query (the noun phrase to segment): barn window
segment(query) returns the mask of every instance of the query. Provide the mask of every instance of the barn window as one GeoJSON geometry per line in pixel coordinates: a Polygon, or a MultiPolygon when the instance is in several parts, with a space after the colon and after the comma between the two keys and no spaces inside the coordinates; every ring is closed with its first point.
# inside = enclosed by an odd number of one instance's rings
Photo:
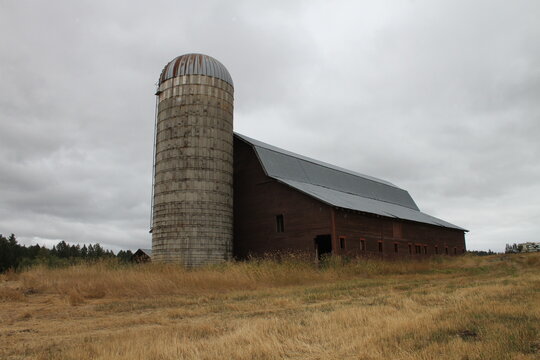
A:
{"type": "Polygon", "coordinates": [[[360,241],[360,249],[361,251],[365,251],[366,249],[365,245],[365,241],[366,240],[362,239],[360,241]]]}
{"type": "Polygon", "coordinates": [[[408,244],[409,252],[409,254],[412,254],[412,244],[408,244]]]}
{"type": "Polygon", "coordinates": [[[284,219],[282,214],[278,215],[276,215],[276,228],[277,232],[284,232],[284,219]]]}
{"type": "Polygon", "coordinates": [[[383,242],[381,241],[379,241],[378,246],[379,252],[383,252],[383,242]]]}
{"type": "Polygon", "coordinates": [[[394,243],[394,252],[397,253],[398,253],[398,243],[394,243]]]}
{"type": "Polygon", "coordinates": [[[428,252],[428,246],[426,245],[424,245],[424,254],[427,254],[428,252]]]}
{"type": "Polygon", "coordinates": [[[339,238],[340,242],[340,247],[341,249],[345,249],[345,238],[343,237],[341,237],[339,238]]]}
{"type": "Polygon", "coordinates": [[[438,254],[438,246],[436,246],[434,247],[435,253],[436,254],[438,254]]]}
{"type": "Polygon", "coordinates": [[[454,247],[454,254],[457,254],[457,249],[458,248],[454,247]]]}
{"type": "Polygon", "coordinates": [[[417,254],[421,254],[421,246],[419,245],[415,245],[415,253],[417,254]]]}
{"type": "Polygon", "coordinates": [[[448,249],[448,247],[445,247],[445,254],[448,255],[449,254],[448,249]]]}

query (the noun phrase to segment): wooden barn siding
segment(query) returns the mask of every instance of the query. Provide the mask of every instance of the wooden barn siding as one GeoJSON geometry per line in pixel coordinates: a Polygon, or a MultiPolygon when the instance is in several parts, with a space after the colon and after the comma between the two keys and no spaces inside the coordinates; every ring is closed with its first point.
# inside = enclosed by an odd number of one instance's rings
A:
{"type": "Polygon", "coordinates": [[[336,210],[335,215],[336,223],[337,253],[344,255],[357,256],[355,255],[382,256],[391,258],[398,257],[423,257],[435,254],[435,245],[439,249],[438,253],[443,256],[447,245],[449,250],[449,255],[454,255],[454,246],[458,250],[457,255],[462,254],[465,249],[464,231],[445,228],[424,224],[386,218],[341,210],[336,210]],[[339,248],[339,237],[345,237],[345,249],[339,248]],[[366,251],[361,251],[360,244],[360,239],[365,239],[366,251]],[[416,255],[415,248],[416,244],[421,246],[421,253],[416,255]],[[379,241],[383,242],[383,253],[379,252],[379,241]],[[412,244],[412,255],[409,254],[408,244],[412,244]],[[395,253],[394,246],[397,242],[398,246],[398,253],[395,253]],[[424,246],[427,246],[427,254],[424,253],[424,246]]]}
{"type": "Polygon", "coordinates": [[[314,239],[317,235],[331,234],[329,207],[312,198],[297,191],[266,176],[252,148],[241,140],[235,139],[234,146],[234,229],[233,252],[235,257],[244,258],[250,254],[255,256],[278,251],[300,251],[315,254],[314,239]],[[276,217],[279,213],[283,215],[284,221],[284,232],[278,234],[276,224],[276,217]]]}

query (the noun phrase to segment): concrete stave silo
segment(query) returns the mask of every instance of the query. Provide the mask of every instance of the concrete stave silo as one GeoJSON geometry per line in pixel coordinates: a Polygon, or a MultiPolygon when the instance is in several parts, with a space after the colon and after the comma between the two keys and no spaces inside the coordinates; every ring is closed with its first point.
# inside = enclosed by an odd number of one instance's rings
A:
{"type": "Polygon", "coordinates": [[[214,58],[200,54],[186,54],[176,58],[166,65],[161,74],[157,93],[158,101],[156,119],[154,178],[153,193],[152,240],[153,261],[181,263],[189,267],[220,262],[232,257],[233,209],[233,82],[226,68],[214,58]]]}

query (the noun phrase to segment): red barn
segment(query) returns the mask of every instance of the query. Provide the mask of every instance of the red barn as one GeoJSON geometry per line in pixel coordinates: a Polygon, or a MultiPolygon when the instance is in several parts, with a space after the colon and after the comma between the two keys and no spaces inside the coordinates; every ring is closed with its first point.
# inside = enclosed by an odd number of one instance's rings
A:
{"type": "Polygon", "coordinates": [[[407,191],[383,180],[360,174],[295,154],[238,134],[234,134],[234,229],[233,252],[235,257],[244,258],[250,255],[262,255],[266,253],[297,251],[311,253],[315,260],[325,254],[334,254],[355,256],[362,255],[389,257],[422,257],[439,254],[444,255],[457,255],[465,252],[465,229],[422,212],[407,191]]]}

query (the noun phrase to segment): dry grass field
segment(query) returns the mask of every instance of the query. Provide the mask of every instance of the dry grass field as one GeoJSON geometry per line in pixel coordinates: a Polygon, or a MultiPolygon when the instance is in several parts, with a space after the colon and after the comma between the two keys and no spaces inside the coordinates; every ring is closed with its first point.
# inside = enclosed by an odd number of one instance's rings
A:
{"type": "Polygon", "coordinates": [[[482,256],[467,256],[418,262],[390,262],[360,260],[344,263],[339,259],[332,259],[319,268],[307,262],[293,258],[235,263],[189,271],[177,267],[152,264],[133,266],[104,263],[56,269],[34,268],[27,271],[0,275],[0,359],[316,359],[540,359],[540,254],[482,256]]]}

